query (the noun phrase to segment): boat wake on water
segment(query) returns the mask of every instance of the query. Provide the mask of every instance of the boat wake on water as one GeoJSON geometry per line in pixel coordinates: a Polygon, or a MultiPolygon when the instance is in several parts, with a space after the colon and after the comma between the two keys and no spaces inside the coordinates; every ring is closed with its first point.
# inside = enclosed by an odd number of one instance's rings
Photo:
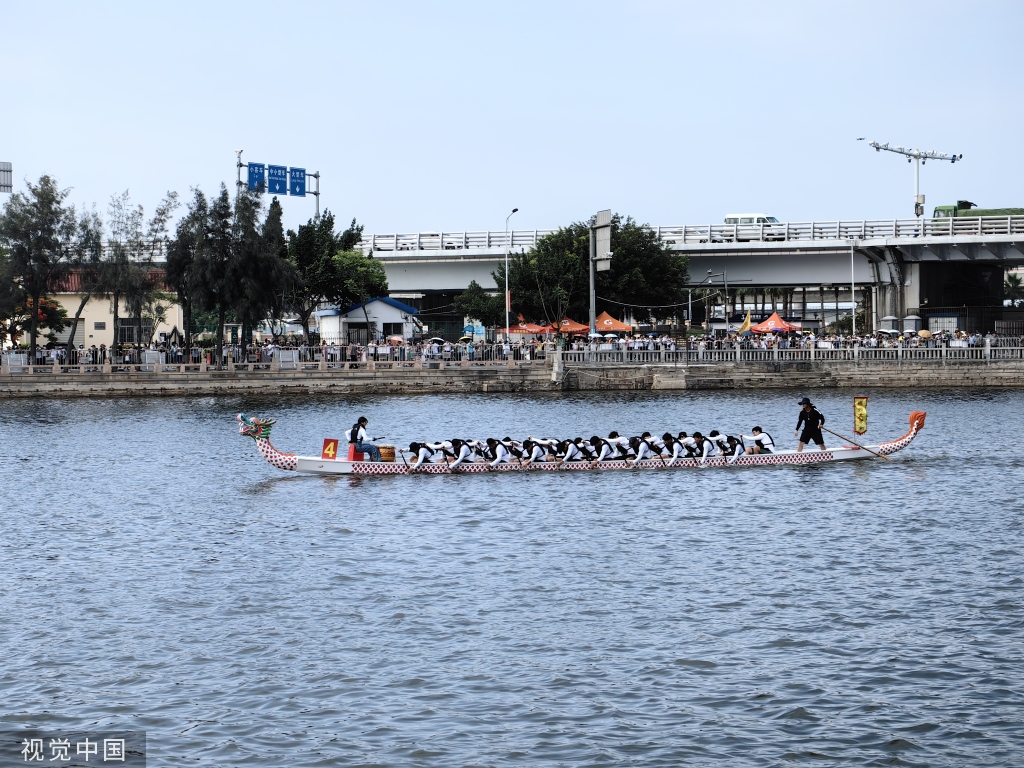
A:
{"type": "Polygon", "coordinates": [[[594,437],[589,441],[556,441],[527,439],[521,443],[509,440],[454,440],[436,444],[414,443],[410,445],[411,461],[406,459],[406,451],[380,445],[383,461],[365,461],[350,448],[349,458],[337,458],[338,440],[325,440],[325,449],[320,457],[280,452],[270,443],[270,435],[276,420],[238,414],[239,434],[253,438],[260,453],[267,462],[278,469],[317,475],[481,474],[491,472],[646,470],[677,470],[711,468],[819,464],[841,461],[885,458],[907,447],[924,427],[926,411],[915,411],[910,414],[908,431],[897,439],[868,446],[848,445],[822,450],[776,450],[759,453],[743,453],[737,450],[731,455],[683,455],[665,440],[632,438],[624,442],[634,449],[631,457],[624,456],[625,447],[618,451],[610,450],[616,443],[594,437]]]}

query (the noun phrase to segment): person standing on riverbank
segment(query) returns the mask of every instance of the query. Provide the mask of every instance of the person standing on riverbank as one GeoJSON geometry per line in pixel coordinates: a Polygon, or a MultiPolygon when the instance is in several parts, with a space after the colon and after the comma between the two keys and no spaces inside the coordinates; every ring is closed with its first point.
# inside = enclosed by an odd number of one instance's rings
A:
{"type": "Polygon", "coordinates": [[[825,422],[824,416],[816,409],[808,398],[804,397],[799,402],[801,409],[793,436],[799,435],[797,452],[802,452],[805,445],[810,442],[814,442],[821,451],[826,451],[821,429],[825,422]]]}

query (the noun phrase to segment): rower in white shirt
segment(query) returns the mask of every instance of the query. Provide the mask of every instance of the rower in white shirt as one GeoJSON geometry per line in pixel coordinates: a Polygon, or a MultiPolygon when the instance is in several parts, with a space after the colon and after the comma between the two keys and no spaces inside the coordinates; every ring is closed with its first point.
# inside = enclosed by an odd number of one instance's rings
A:
{"type": "Polygon", "coordinates": [[[775,452],[775,444],[770,434],[763,432],[760,426],[754,426],[752,430],[753,434],[749,436],[741,434],[741,438],[745,440],[750,440],[753,444],[746,447],[746,454],[770,454],[775,452]]]}
{"type": "Polygon", "coordinates": [[[436,451],[427,444],[419,442],[411,442],[408,450],[414,455],[414,459],[413,463],[409,468],[414,471],[420,469],[424,463],[430,463],[436,451]]]}
{"type": "Polygon", "coordinates": [[[596,456],[591,463],[592,468],[602,461],[613,460],[618,458],[618,451],[610,442],[595,435],[589,441],[596,456]]]}
{"type": "Polygon", "coordinates": [[[708,439],[712,442],[716,449],[718,456],[728,456],[728,447],[727,436],[721,433],[717,430],[711,430],[708,435],[708,439]]]}
{"type": "Polygon", "coordinates": [[[450,464],[449,469],[454,470],[464,463],[473,463],[474,457],[474,450],[469,441],[456,438],[451,441],[452,449],[456,459],[450,464]]]}
{"type": "Polygon", "coordinates": [[[559,455],[556,466],[561,467],[565,462],[580,461],[585,459],[584,455],[574,440],[564,440],[556,445],[556,450],[559,455]]]}
{"type": "Polygon", "coordinates": [[[632,466],[636,466],[640,461],[652,459],[656,457],[661,457],[660,449],[656,446],[649,432],[645,432],[638,438],[630,438],[630,446],[636,454],[631,464],[632,466]]]}
{"type": "Polygon", "coordinates": [[[542,462],[546,461],[548,453],[546,449],[546,441],[535,440],[530,436],[523,442],[524,452],[526,458],[522,465],[526,467],[535,462],[542,462]]]}
{"type": "Polygon", "coordinates": [[[693,433],[692,438],[694,445],[694,454],[701,466],[703,466],[714,447],[713,442],[704,436],[698,431],[693,433]]]}
{"type": "Polygon", "coordinates": [[[662,437],[662,448],[671,455],[667,462],[667,466],[672,466],[677,459],[684,458],[687,453],[685,446],[681,441],[683,439],[688,439],[685,432],[680,432],[678,437],[674,437],[670,432],[666,432],[662,437]]]}
{"type": "Polygon", "coordinates": [[[608,436],[607,442],[612,445],[619,455],[615,458],[626,458],[630,451],[629,439],[621,436],[617,431],[612,431],[608,436]]]}
{"type": "Polygon", "coordinates": [[[489,466],[495,467],[503,463],[511,463],[513,456],[504,443],[493,438],[486,439],[487,451],[485,458],[490,459],[489,466]]]}

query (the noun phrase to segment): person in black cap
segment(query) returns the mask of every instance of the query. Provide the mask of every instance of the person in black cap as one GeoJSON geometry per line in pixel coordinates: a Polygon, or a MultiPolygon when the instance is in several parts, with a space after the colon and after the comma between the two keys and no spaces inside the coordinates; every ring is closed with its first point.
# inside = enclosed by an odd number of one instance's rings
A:
{"type": "Polygon", "coordinates": [[[801,409],[795,431],[794,436],[800,435],[797,452],[802,452],[806,443],[814,442],[822,452],[826,450],[821,430],[825,422],[824,416],[816,409],[808,398],[804,397],[799,402],[801,409]]]}

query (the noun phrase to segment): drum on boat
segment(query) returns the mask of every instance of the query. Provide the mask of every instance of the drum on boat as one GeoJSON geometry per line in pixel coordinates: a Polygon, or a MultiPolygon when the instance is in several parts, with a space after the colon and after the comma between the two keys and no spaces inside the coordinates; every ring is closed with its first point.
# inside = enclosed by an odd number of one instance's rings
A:
{"type": "Polygon", "coordinates": [[[378,444],[378,448],[381,455],[381,461],[393,463],[396,461],[396,448],[394,445],[378,444]]]}

